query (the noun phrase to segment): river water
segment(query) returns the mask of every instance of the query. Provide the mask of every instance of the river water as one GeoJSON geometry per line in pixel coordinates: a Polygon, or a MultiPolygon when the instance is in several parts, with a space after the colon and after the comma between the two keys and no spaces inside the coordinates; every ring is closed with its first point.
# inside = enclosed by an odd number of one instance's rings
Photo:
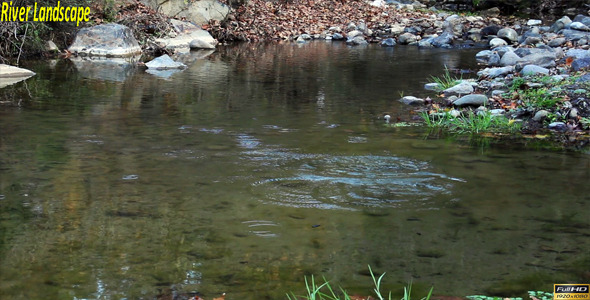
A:
{"type": "Polygon", "coordinates": [[[4,90],[5,94],[28,99],[22,107],[0,106],[0,295],[5,299],[152,299],[159,294],[199,291],[207,300],[227,292],[227,299],[284,299],[287,292],[303,293],[305,276],[315,275],[363,296],[373,290],[368,265],[377,273],[386,272],[383,289],[401,293],[401,287],[412,280],[420,299],[432,285],[436,294],[460,296],[485,293],[512,297],[528,290],[552,291],[553,283],[588,283],[590,274],[590,155],[584,153],[541,150],[531,143],[525,147],[508,143],[474,146],[464,140],[435,139],[420,127],[387,127],[380,118],[385,112],[405,122],[415,117],[410,109],[395,101],[401,94],[425,96],[422,86],[431,75],[441,75],[444,69],[474,69],[474,50],[419,50],[413,47],[383,48],[374,45],[354,48],[338,43],[248,44],[220,49],[207,57],[198,51],[182,58],[190,67],[180,73],[154,75],[130,67],[81,68],[82,63],[65,60],[29,64],[39,75],[4,90]]]}

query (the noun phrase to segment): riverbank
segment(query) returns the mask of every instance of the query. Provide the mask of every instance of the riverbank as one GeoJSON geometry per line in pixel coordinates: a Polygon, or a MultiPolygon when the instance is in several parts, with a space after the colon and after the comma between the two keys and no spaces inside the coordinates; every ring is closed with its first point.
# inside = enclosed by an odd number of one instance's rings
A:
{"type": "Polygon", "coordinates": [[[226,22],[212,22],[205,27],[220,41],[273,41],[284,40],[304,43],[313,40],[341,40],[352,46],[374,43],[387,47],[405,45],[423,48],[458,48],[474,47],[484,49],[476,57],[481,66],[477,73],[477,79],[466,80],[449,72],[442,78],[432,78],[437,81],[424,87],[435,92],[426,100],[408,95],[399,101],[416,106],[415,112],[432,128],[455,133],[484,134],[491,137],[518,135],[526,139],[552,139],[567,148],[583,148],[589,144],[590,126],[589,77],[587,71],[590,64],[590,17],[579,15],[572,19],[566,16],[550,23],[535,19],[520,19],[513,17],[501,17],[497,8],[481,11],[479,15],[441,11],[419,3],[385,5],[379,1],[368,2],[356,1],[344,3],[337,1],[282,3],[253,0],[248,5],[239,7],[226,22]]]}

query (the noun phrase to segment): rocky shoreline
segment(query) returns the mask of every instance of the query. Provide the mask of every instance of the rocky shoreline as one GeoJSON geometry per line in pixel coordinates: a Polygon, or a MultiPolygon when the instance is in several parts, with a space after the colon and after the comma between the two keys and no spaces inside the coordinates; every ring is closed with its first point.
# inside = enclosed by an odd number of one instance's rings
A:
{"type": "Polygon", "coordinates": [[[435,101],[410,96],[404,97],[399,101],[411,105],[418,105],[415,110],[426,113],[433,118],[449,113],[455,118],[473,114],[490,114],[494,117],[506,118],[520,125],[520,132],[527,137],[545,138],[544,133],[551,131],[555,140],[564,145],[579,148],[590,144],[590,75],[585,75],[590,66],[590,17],[579,15],[572,19],[566,16],[550,24],[544,24],[542,20],[501,17],[497,8],[481,11],[479,15],[461,15],[446,11],[440,11],[416,1],[408,4],[393,1],[388,4],[379,0],[369,2],[355,1],[344,3],[334,1],[320,2],[312,1],[292,3],[271,3],[261,0],[252,0],[248,6],[242,6],[229,16],[226,22],[212,21],[206,27],[212,35],[221,41],[271,41],[284,40],[304,43],[313,40],[341,40],[352,46],[376,43],[386,47],[405,45],[427,48],[486,48],[477,54],[476,58],[481,67],[477,79],[457,80],[453,86],[443,88],[435,83],[427,84],[425,88],[437,92],[432,97],[435,101]]]}

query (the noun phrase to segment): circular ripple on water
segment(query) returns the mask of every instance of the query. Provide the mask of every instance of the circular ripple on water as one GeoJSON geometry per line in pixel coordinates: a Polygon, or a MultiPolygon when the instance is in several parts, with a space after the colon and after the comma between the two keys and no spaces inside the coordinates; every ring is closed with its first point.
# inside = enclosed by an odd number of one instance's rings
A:
{"type": "MultiPolygon", "coordinates": [[[[293,174],[292,176],[260,180],[253,184],[253,191],[263,202],[298,207],[314,207],[328,209],[359,209],[371,207],[398,207],[404,205],[409,205],[413,206],[425,204],[438,196],[447,194],[456,182],[462,180],[439,173],[433,171],[431,166],[426,162],[404,158],[385,156],[350,156],[302,155],[282,153],[278,154],[283,162],[290,161],[284,164],[283,174],[293,174]]],[[[273,160],[273,154],[264,158],[258,157],[257,160],[273,160]]]]}

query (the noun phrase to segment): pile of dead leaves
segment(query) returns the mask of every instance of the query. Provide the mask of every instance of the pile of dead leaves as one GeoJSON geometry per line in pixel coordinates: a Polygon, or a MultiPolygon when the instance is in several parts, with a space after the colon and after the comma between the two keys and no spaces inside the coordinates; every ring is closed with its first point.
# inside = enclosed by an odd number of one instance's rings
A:
{"type": "MultiPolygon", "coordinates": [[[[301,34],[318,35],[325,33],[332,27],[339,27],[345,32],[348,23],[364,21],[368,28],[380,28],[389,24],[395,24],[405,17],[405,13],[389,6],[379,7],[372,6],[362,0],[343,1],[339,0],[297,0],[293,2],[281,2],[262,0],[250,0],[247,5],[243,5],[236,8],[225,22],[212,21],[204,27],[219,41],[257,41],[292,40],[301,34]]],[[[422,18],[422,13],[414,11],[411,18],[422,18]]]]}

